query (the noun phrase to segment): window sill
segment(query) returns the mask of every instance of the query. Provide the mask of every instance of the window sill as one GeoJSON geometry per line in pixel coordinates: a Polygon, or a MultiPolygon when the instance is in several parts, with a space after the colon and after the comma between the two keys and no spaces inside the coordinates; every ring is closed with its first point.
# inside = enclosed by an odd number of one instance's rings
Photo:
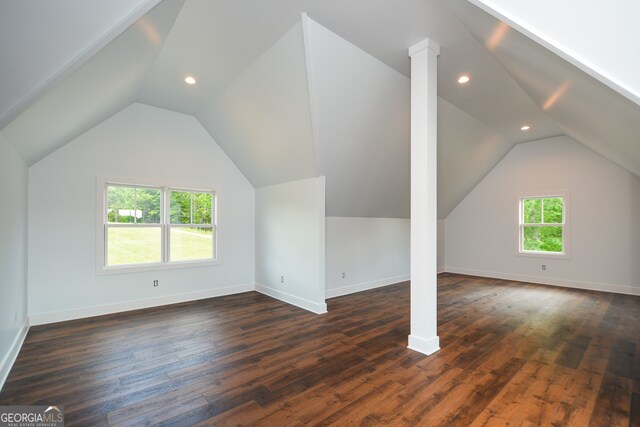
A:
{"type": "Polygon", "coordinates": [[[223,264],[218,260],[214,260],[210,261],[184,261],[168,263],[144,264],[133,266],[115,266],[109,267],[99,266],[96,271],[96,275],[107,275],[116,274],[133,273],[153,271],[168,270],[187,268],[195,268],[217,266],[223,264]]]}
{"type": "Polygon", "coordinates": [[[570,259],[570,253],[562,253],[540,252],[526,252],[520,251],[516,254],[519,256],[526,257],[553,259],[566,260],[570,259]]]}

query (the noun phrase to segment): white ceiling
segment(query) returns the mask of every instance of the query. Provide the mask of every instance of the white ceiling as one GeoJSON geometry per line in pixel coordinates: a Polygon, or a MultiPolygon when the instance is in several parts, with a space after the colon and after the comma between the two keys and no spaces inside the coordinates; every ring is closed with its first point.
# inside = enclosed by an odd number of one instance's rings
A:
{"type": "Polygon", "coordinates": [[[22,156],[28,164],[32,164],[69,142],[135,101],[137,91],[147,74],[169,31],[182,2],[175,0],[161,3],[121,34],[61,83],[49,89],[28,108],[1,131],[22,156]]]}
{"type": "Polygon", "coordinates": [[[640,2],[625,0],[583,0],[578,3],[572,0],[468,0],[538,43],[593,77],[617,91],[636,103],[640,103],[640,31],[640,2]]]}
{"type": "Polygon", "coordinates": [[[409,217],[410,173],[409,119],[410,115],[410,83],[409,79],[310,19],[304,19],[307,39],[311,96],[311,110],[314,118],[315,142],[317,146],[321,174],[326,176],[326,212],[328,216],[367,217],[409,217]]]}
{"type": "MultiPolygon", "coordinates": [[[[195,115],[256,187],[325,173],[327,177],[327,205],[331,215],[408,216],[408,47],[429,36],[442,45],[438,68],[439,112],[439,216],[443,218],[516,143],[566,133],[638,174],[637,109],[635,105],[508,27],[500,44],[492,44],[493,31],[500,27],[494,18],[464,0],[271,0],[185,0],[165,0],[61,83],[54,86],[1,131],[30,165],[134,101],[195,115]],[[302,11],[328,30],[317,30],[320,36],[304,38],[299,28],[302,11]],[[570,86],[551,109],[544,107],[550,96],[569,82],[570,86]],[[472,81],[463,88],[455,82],[461,73],[469,73],[472,81]],[[189,87],[182,82],[187,73],[196,77],[199,83],[189,87]],[[532,130],[523,134],[519,127],[531,123],[532,130]],[[370,105],[385,100],[389,105],[370,105]],[[322,63],[308,62],[315,57],[322,63]]],[[[57,41],[62,48],[50,52],[63,69],[72,69],[89,45],[107,44],[131,16],[114,1],[110,30],[76,34],[85,44],[57,41]]],[[[49,36],[47,32],[33,31],[31,16],[13,2],[4,2],[3,19],[20,23],[16,34],[30,33],[37,45],[49,36]]],[[[45,54],[38,50],[30,57],[18,45],[7,52],[16,70],[38,68],[45,54]]],[[[59,26],[72,28],[94,11],[80,8],[65,16],[56,15],[54,34],[59,26]]],[[[36,81],[15,96],[25,106],[32,93],[42,93],[36,81]]],[[[48,67],[44,81],[56,82],[57,67],[48,67]]],[[[61,0],[65,9],[87,0],[61,0]]],[[[137,0],[138,10],[154,2],[137,0]]]]}
{"type": "Polygon", "coordinates": [[[71,0],[59,1],[34,0],[30,1],[0,1],[0,77],[0,129],[14,118],[47,87],[62,80],[160,1],[156,0],[71,0]]]}
{"type": "Polygon", "coordinates": [[[253,0],[188,0],[180,13],[164,46],[140,91],[138,101],[189,114],[196,114],[213,98],[293,26],[305,11],[314,20],[409,78],[407,47],[427,37],[435,38],[443,47],[439,62],[439,94],[512,140],[517,142],[556,135],[562,132],[535,105],[495,60],[451,14],[442,4],[441,0],[407,0],[391,3],[385,0],[284,0],[265,2],[253,0]],[[461,72],[471,73],[473,81],[463,89],[455,82],[461,72]],[[518,124],[525,122],[536,123],[533,132],[523,135],[518,124]],[[184,86],[183,79],[188,74],[198,78],[197,88],[184,86]]]}
{"type": "Polygon", "coordinates": [[[510,141],[482,122],[440,97],[438,103],[438,218],[444,219],[471,191],[517,143],[510,141]]]}
{"type": "MultiPolygon", "coordinates": [[[[538,106],[568,135],[640,177],[640,106],[621,94],[612,90],[605,85],[515,30],[505,31],[500,42],[490,48],[491,53],[501,65],[538,106]]],[[[485,47],[498,29],[504,25],[494,17],[462,0],[449,0],[449,5],[458,18],[485,47]]]]}
{"type": "Polygon", "coordinates": [[[318,175],[315,163],[314,144],[312,132],[304,45],[302,34],[302,26],[299,21],[288,32],[218,94],[197,114],[197,118],[256,188],[311,177],[318,175]]]}
{"type": "Polygon", "coordinates": [[[139,101],[188,114],[197,114],[211,98],[220,92],[289,30],[300,17],[297,0],[264,1],[248,0],[188,0],[182,9],[164,46],[139,93],[139,101]],[[185,75],[193,75],[197,80],[197,87],[184,86],[185,75]]]}
{"type": "Polygon", "coordinates": [[[519,142],[560,134],[560,129],[544,116],[531,100],[513,81],[508,74],[455,18],[444,5],[445,0],[409,0],[390,2],[385,0],[353,1],[318,1],[307,1],[309,16],[319,23],[406,76],[410,78],[410,63],[407,52],[407,48],[429,36],[440,44],[441,52],[438,62],[438,92],[440,96],[482,121],[510,139],[519,142]],[[518,124],[528,121],[537,123],[532,133],[523,135],[518,124]],[[472,82],[463,88],[457,84],[457,77],[463,73],[471,74],[472,82]]]}

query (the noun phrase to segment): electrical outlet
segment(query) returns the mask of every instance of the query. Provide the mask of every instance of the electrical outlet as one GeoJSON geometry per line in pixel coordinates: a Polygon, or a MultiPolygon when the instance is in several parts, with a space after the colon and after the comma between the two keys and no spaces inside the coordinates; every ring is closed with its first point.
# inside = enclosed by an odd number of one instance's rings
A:
{"type": "Polygon", "coordinates": [[[342,279],[345,279],[346,277],[346,273],[344,272],[342,272],[342,279]]]}
{"type": "Polygon", "coordinates": [[[284,283],[284,276],[281,276],[281,283],[284,283]]]}
{"type": "Polygon", "coordinates": [[[546,272],[547,266],[543,264],[544,265],[541,265],[542,270],[545,270],[546,272]]]}
{"type": "Polygon", "coordinates": [[[156,287],[160,286],[159,285],[159,281],[158,280],[154,280],[153,282],[153,286],[156,287]]]}

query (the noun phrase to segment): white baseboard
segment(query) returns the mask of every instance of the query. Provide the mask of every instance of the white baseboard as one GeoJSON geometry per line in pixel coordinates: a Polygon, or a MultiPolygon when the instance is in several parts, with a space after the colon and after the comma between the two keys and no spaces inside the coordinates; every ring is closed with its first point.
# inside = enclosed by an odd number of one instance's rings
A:
{"type": "Polygon", "coordinates": [[[437,274],[440,274],[446,272],[445,267],[443,266],[438,266],[437,269],[437,274]]]}
{"type": "Polygon", "coordinates": [[[327,313],[327,307],[326,303],[318,303],[281,291],[259,284],[255,284],[255,290],[263,294],[287,303],[304,309],[317,314],[322,314],[327,313]]]}
{"type": "Polygon", "coordinates": [[[30,325],[39,325],[91,317],[134,310],[197,300],[239,293],[251,291],[255,289],[254,284],[243,284],[229,287],[171,295],[128,301],[118,303],[96,306],[85,307],[69,310],[32,314],[30,316],[30,325]]]}
{"type": "Polygon", "coordinates": [[[434,336],[427,339],[413,335],[409,335],[408,340],[408,348],[415,351],[428,355],[435,353],[436,351],[440,350],[439,343],[439,336],[434,336]]]}
{"type": "Polygon", "coordinates": [[[1,391],[10,372],[16,360],[28,332],[30,326],[29,324],[29,320],[27,317],[15,337],[14,340],[0,363],[0,391],[1,391]]]}
{"type": "Polygon", "coordinates": [[[326,290],[326,298],[332,298],[368,290],[391,285],[410,280],[410,276],[408,273],[407,275],[403,275],[391,277],[374,281],[362,283],[336,288],[326,290]]]}
{"type": "Polygon", "coordinates": [[[448,266],[444,268],[446,272],[460,274],[491,278],[524,282],[554,286],[596,291],[615,293],[640,296],[640,288],[637,288],[623,285],[578,281],[546,277],[533,276],[517,274],[487,271],[448,266]]]}

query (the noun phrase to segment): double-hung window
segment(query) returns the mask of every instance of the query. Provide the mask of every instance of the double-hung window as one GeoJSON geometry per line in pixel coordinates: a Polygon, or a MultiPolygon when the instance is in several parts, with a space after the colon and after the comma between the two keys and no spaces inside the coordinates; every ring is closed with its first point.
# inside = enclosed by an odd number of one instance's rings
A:
{"type": "Polygon", "coordinates": [[[127,270],[137,270],[191,266],[198,264],[210,264],[216,261],[216,195],[214,191],[209,191],[110,183],[104,183],[101,207],[101,227],[98,242],[98,271],[103,273],[127,270]]]}
{"type": "Polygon", "coordinates": [[[569,201],[569,192],[555,192],[542,194],[520,196],[519,201],[519,253],[525,255],[535,255],[565,257],[569,256],[569,240],[570,236],[568,223],[569,201]]]}

